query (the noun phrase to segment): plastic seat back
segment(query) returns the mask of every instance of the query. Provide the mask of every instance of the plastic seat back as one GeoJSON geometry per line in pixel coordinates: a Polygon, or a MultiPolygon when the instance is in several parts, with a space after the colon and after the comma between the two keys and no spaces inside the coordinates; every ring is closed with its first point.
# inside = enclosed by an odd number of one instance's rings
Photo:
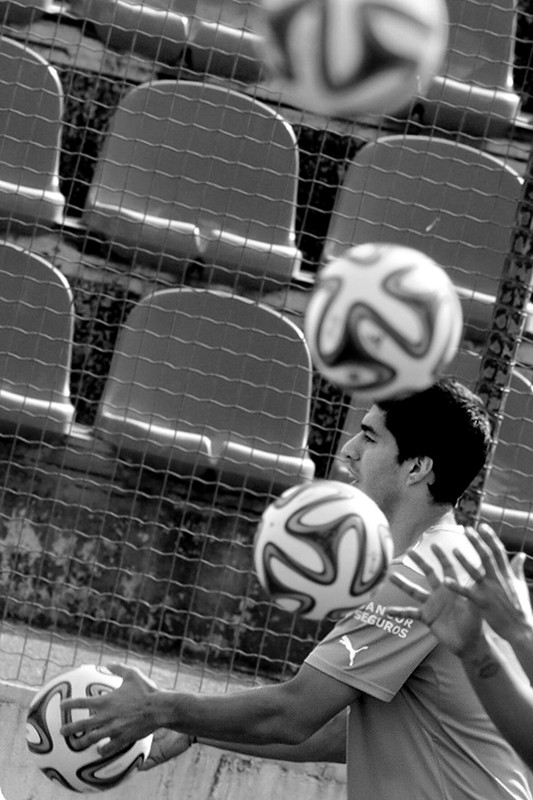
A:
{"type": "Polygon", "coordinates": [[[513,90],[514,43],[516,35],[516,0],[499,0],[498,4],[489,0],[447,0],[450,27],[448,51],[444,70],[447,76],[455,80],[468,81],[477,86],[489,89],[513,90]]]}
{"type": "Polygon", "coordinates": [[[247,31],[240,27],[234,27],[198,18],[192,23],[189,47],[191,66],[197,73],[206,72],[218,76],[253,84],[262,79],[263,64],[258,55],[258,50],[256,44],[258,36],[247,31]]]}
{"type": "Polygon", "coordinates": [[[309,354],[301,332],[289,320],[265,306],[229,293],[189,289],[169,289],[156,292],[140,302],[128,317],[118,341],[96,425],[102,435],[115,441],[118,447],[154,462],[164,453],[164,458],[182,468],[193,460],[196,466],[221,470],[231,482],[254,471],[254,465],[268,462],[268,468],[283,471],[287,461],[289,474],[297,462],[305,461],[305,470],[311,470],[307,449],[312,369],[309,354]],[[242,463],[240,447],[247,455],[242,463]]]}
{"type": "Polygon", "coordinates": [[[266,261],[259,269],[285,272],[288,278],[296,268],[300,255],[295,246],[295,222],[298,169],[298,151],[293,129],[282,117],[266,105],[238,92],[199,82],[157,81],[131,90],[116,109],[89,193],[84,219],[89,227],[126,246],[138,248],[145,257],[167,255],[185,259],[196,258],[234,268],[240,264],[254,272],[254,259],[266,261]]]}
{"type": "Polygon", "coordinates": [[[70,399],[70,377],[74,321],[73,296],[67,281],[53,265],[40,256],[9,243],[0,242],[0,327],[1,331],[0,362],[0,423],[4,429],[33,428],[39,436],[42,432],[66,433],[73,419],[74,409],[70,399]]]}
{"type": "Polygon", "coordinates": [[[516,34],[517,6],[516,0],[502,0],[495,4],[492,0],[448,0],[449,26],[449,41],[446,60],[439,75],[435,77],[420,104],[424,110],[423,123],[451,130],[460,130],[475,135],[498,136],[508,135],[520,109],[520,96],[514,91],[513,80],[514,54],[516,34]]]}
{"type": "Polygon", "coordinates": [[[5,37],[0,38],[0,218],[3,222],[12,221],[27,223],[60,223],[64,208],[64,198],[59,189],[59,162],[63,104],[63,92],[56,70],[44,59],[29,48],[5,37]]]}
{"type": "Polygon", "coordinates": [[[338,195],[329,229],[325,252],[328,258],[339,256],[350,245],[374,241],[387,242],[411,246],[424,252],[446,269],[461,297],[468,332],[476,338],[483,339],[491,322],[494,300],[507,256],[510,251],[512,233],[523,183],[518,173],[498,159],[472,147],[435,137],[398,135],[381,138],[364,146],[350,164],[338,195]]]}
{"type": "MultiPolygon", "coordinates": [[[[516,367],[512,372],[510,385],[502,410],[502,418],[493,460],[488,475],[485,488],[486,492],[485,501],[493,505],[525,511],[532,507],[533,487],[533,385],[525,373],[516,367]]],[[[470,388],[474,389],[479,376],[481,358],[478,353],[470,351],[460,351],[446,372],[453,375],[470,388]]]]}
{"type": "Polygon", "coordinates": [[[53,5],[51,0],[0,0],[0,24],[20,26],[29,25],[39,19],[46,12],[51,10],[53,5]]]}
{"type": "MultiPolygon", "coordinates": [[[[486,479],[479,517],[493,526],[509,549],[522,549],[527,545],[533,531],[533,385],[527,374],[516,367],[512,373],[509,389],[502,408],[502,417],[496,446],[486,479]]],[[[449,372],[471,388],[475,387],[481,364],[480,355],[474,352],[460,352],[450,367],[449,372]]]]}

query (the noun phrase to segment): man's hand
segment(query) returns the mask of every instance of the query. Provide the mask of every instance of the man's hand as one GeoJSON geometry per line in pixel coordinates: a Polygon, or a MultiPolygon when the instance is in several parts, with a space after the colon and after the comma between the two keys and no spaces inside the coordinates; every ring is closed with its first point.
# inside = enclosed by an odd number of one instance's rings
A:
{"type": "Polygon", "coordinates": [[[161,727],[150,713],[150,696],[157,691],[157,686],[138,669],[118,664],[110,664],[109,670],[124,679],[122,685],[114,691],[94,697],[76,697],[62,701],[61,710],[67,720],[72,720],[71,710],[80,709],[89,710],[90,716],[80,720],[68,722],[61,727],[61,734],[65,736],[77,736],[80,745],[85,747],[108,738],[112,740],[98,748],[102,756],[111,756],[161,727]]]}
{"type": "Polygon", "coordinates": [[[157,729],[153,735],[153,740],[150,752],[147,758],[141,768],[141,771],[149,770],[169,760],[178,756],[190,748],[191,742],[191,737],[168,729],[157,729]]]}
{"type": "Polygon", "coordinates": [[[452,576],[445,581],[453,591],[469,600],[479,611],[493,630],[500,636],[507,639],[515,631],[519,635],[533,626],[533,616],[528,589],[524,574],[525,553],[517,553],[509,563],[505,549],[494,531],[487,525],[480,525],[477,533],[472,529],[467,529],[466,535],[481,558],[482,573],[475,569],[461,552],[454,550],[454,555],[474,581],[469,587],[461,586],[452,576]]]}
{"type": "Polygon", "coordinates": [[[410,582],[404,577],[393,572],[390,576],[390,580],[414,599],[420,602],[420,607],[388,607],[388,614],[419,620],[428,626],[437,639],[458,655],[476,642],[481,632],[481,617],[476,607],[464,597],[454,591],[447,585],[447,581],[456,582],[457,578],[453,565],[443,551],[435,544],[432,548],[443,569],[445,580],[441,581],[429,563],[424,560],[416,551],[410,551],[409,555],[426,576],[432,591],[427,591],[410,582]]]}

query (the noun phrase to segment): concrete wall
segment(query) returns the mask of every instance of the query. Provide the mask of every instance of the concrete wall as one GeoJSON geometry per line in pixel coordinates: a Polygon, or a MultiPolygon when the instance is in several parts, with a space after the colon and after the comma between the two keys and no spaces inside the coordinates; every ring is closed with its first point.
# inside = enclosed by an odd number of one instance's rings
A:
{"type": "MultiPolygon", "coordinates": [[[[343,800],[345,796],[345,769],[339,765],[319,764],[295,764],[254,759],[199,745],[195,745],[180,757],[152,771],[135,775],[121,786],[99,794],[107,800],[220,800],[271,800],[275,798],[291,800],[343,800]]],[[[34,693],[29,689],[4,683],[0,688],[0,781],[6,800],[72,800],[76,795],[49,781],[33,764],[25,743],[25,728],[26,710],[34,693]]]]}

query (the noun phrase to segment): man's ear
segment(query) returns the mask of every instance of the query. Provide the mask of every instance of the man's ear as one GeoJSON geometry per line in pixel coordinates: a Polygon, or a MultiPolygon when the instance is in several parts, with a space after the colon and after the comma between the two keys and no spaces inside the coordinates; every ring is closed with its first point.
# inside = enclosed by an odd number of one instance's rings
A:
{"type": "Polygon", "coordinates": [[[407,479],[409,484],[415,484],[428,479],[433,480],[434,477],[433,472],[433,461],[431,457],[427,456],[418,456],[411,459],[411,467],[407,479]]]}

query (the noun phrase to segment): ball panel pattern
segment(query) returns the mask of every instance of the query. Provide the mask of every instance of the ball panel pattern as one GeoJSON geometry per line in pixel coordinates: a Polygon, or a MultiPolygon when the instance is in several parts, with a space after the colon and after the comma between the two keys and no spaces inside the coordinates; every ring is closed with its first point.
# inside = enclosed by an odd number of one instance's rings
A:
{"type": "Polygon", "coordinates": [[[62,681],[53,686],[47,691],[45,691],[39,699],[33,701],[30,707],[27,718],[27,724],[31,733],[27,735],[27,742],[30,752],[37,754],[45,754],[50,753],[53,749],[53,738],[48,721],[48,710],[50,705],[55,699],[59,702],[70,697],[70,684],[66,681],[62,681]]]}
{"type": "Polygon", "coordinates": [[[28,749],[36,765],[47,778],[73,791],[80,792],[97,792],[117,786],[142,765],[150,750],[152,736],[146,737],[111,757],[102,757],[98,751],[98,744],[84,745],[78,736],[63,737],[60,733],[61,726],[75,718],[89,714],[85,711],[64,712],[61,708],[62,700],[75,696],[98,697],[121,686],[122,679],[101,666],[83,665],[49,681],[34,697],[27,714],[26,738],[28,749]]]}
{"type": "Polygon", "coordinates": [[[41,770],[46,777],[50,780],[57,783],[67,789],[73,791],[77,791],[75,787],[70,784],[63,775],[59,771],[52,767],[46,767],[41,770]]]}
{"type": "Polygon", "coordinates": [[[439,69],[446,51],[448,32],[446,3],[442,0],[426,0],[422,3],[404,0],[262,0],[259,17],[260,55],[278,87],[293,104],[317,113],[348,117],[363,113],[388,114],[408,105],[416,95],[422,94],[432,77],[439,69]]]}
{"type": "Polygon", "coordinates": [[[93,762],[82,766],[77,772],[77,776],[82,783],[104,790],[111,788],[120,784],[133,772],[141,766],[145,759],[144,755],[138,754],[131,758],[131,753],[134,746],[130,746],[111,757],[105,758],[100,757],[93,762]]]}
{"type": "Polygon", "coordinates": [[[316,368],[331,382],[371,400],[383,399],[427,388],[453,358],[461,341],[463,320],[461,305],[454,287],[444,270],[425,254],[411,248],[387,244],[365,244],[348,249],[342,256],[325,265],[320,272],[306,309],[304,324],[306,337],[316,368]]]}
{"type": "Polygon", "coordinates": [[[327,616],[336,616],[363,602],[385,576],[392,556],[392,543],[387,520],[374,502],[355,487],[337,481],[316,481],[310,484],[302,484],[287,491],[265,510],[256,535],[254,557],[257,575],[263,587],[277,604],[289,611],[295,611],[311,619],[322,619],[327,616]]]}

